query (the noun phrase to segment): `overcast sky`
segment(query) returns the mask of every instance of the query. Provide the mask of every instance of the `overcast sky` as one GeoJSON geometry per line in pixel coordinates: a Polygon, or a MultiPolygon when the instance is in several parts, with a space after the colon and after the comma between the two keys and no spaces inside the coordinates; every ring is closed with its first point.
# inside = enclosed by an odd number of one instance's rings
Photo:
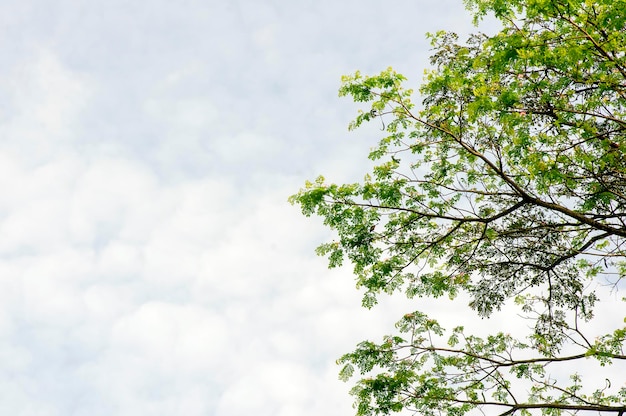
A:
{"type": "Polygon", "coordinates": [[[424,32],[444,29],[466,32],[473,28],[460,0],[231,0],[132,1],[128,0],[0,0],[0,414],[17,416],[120,415],[301,416],[353,414],[347,385],[338,381],[335,360],[362,339],[382,337],[407,308],[407,302],[387,302],[372,311],[362,310],[349,268],[328,271],[325,260],[314,255],[314,247],[331,236],[318,219],[305,219],[286,199],[320,172],[338,182],[362,178],[367,168],[365,156],[380,134],[375,127],[349,134],[346,127],[357,107],[336,95],[341,75],[359,69],[369,74],[393,66],[418,86],[429,57],[424,32]]]}

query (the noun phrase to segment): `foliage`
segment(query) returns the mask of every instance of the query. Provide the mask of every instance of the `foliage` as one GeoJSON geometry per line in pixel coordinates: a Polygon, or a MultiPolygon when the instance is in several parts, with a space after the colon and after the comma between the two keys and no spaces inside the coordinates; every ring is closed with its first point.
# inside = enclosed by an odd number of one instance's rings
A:
{"type": "Polygon", "coordinates": [[[344,366],[340,375],[347,380],[357,370],[365,376],[353,389],[358,415],[386,414],[408,408],[427,415],[461,415],[476,409],[496,409],[503,414],[540,412],[548,415],[583,411],[626,412],[626,389],[616,390],[616,379],[596,387],[584,386],[582,376],[573,372],[568,380],[553,377],[548,370],[562,363],[568,371],[596,361],[604,367],[624,363],[625,327],[590,341],[581,330],[581,323],[593,319],[597,284],[605,281],[617,288],[626,271],[626,32],[626,0],[466,0],[477,22],[491,12],[503,23],[497,35],[474,34],[462,44],[454,33],[442,32],[430,35],[433,47],[432,66],[420,90],[422,106],[412,104],[413,91],[404,87],[405,77],[389,68],[376,76],[343,76],[340,94],[369,105],[350,125],[351,130],[374,119],[384,120],[386,135],[369,154],[378,164],[362,183],[335,185],[320,177],[289,199],[300,205],[305,215],[317,214],[337,232],[338,240],[322,244],[317,250],[336,268],[347,258],[354,266],[358,286],[364,289],[363,306],[372,307],[380,294],[402,291],[409,297],[469,294],[471,307],[483,318],[491,315],[509,301],[534,322],[532,332],[523,342],[501,333],[482,338],[465,334],[463,328],[455,328],[447,335],[437,322],[418,311],[406,315],[398,324],[399,335],[385,337],[382,343],[365,342],[339,360],[344,366]]]}

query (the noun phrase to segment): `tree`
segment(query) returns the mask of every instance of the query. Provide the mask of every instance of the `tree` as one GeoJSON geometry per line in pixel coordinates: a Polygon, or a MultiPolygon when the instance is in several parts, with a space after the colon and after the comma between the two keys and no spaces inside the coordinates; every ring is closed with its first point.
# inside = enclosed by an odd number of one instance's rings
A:
{"type": "Polygon", "coordinates": [[[328,184],[321,176],[290,198],[308,216],[316,213],[337,233],[337,240],[320,245],[317,253],[328,256],[330,267],[340,266],[346,257],[353,264],[358,286],[364,290],[363,306],[372,307],[381,293],[403,292],[410,298],[464,295],[480,317],[489,317],[505,305],[514,304],[532,323],[525,339],[499,332],[485,337],[467,334],[461,326],[446,332],[436,320],[419,311],[407,313],[397,324],[397,332],[378,343],[366,341],[340,359],[342,378],[349,379],[357,369],[363,376],[352,390],[358,415],[379,415],[408,409],[424,415],[461,415],[478,411],[503,414],[555,414],[595,411],[623,415],[626,410],[624,376],[608,377],[596,386],[584,381],[590,376],[582,373],[595,362],[607,370],[626,363],[624,351],[626,328],[622,327],[593,339],[587,336],[601,285],[610,284],[616,292],[626,273],[626,0],[466,0],[477,24],[489,12],[501,21],[502,29],[495,35],[474,34],[463,44],[454,33],[442,32],[430,35],[433,47],[432,66],[419,90],[422,106],[412,104],[413,91],[404,87],[405,77],[389,68],[376,76],[353,75],[343,77],[340,94],[367,105],[350,125],[351,130],[369,121],[383,119],[386,134],[369,155],[378,164],[362,183],[328,184]]]}

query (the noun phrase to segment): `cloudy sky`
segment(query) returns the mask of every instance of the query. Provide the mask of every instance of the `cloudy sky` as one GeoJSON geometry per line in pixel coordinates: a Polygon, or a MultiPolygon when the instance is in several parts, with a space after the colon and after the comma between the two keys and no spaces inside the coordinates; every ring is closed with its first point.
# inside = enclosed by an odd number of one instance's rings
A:
{"type": "Polygon", "coordinates": [[[321,173],[337,181],[360,179],[367,169],[365,155],[381,133],[374,128],[348,134],[346,126],[357,108],[346,99],[336,98],[340,76],[358,69],[371,74],[392,65],[418,85],[427,64],[428,46],[423,33],[443,29],[467,32],[473,28],[460,0],[226,0],[133,1],[26,0],[0,2],[0,390],[0,414],[17,416],[118,415],[252,415],[353,415],[347,384],[338,381],[335,359],[363,338],[383,336],[408,305],[390,301],[371,311],[362,310],[349,269],[327,271],[325,260],[315,257],[312,249],[330,235],[317,219],[306,219],[286,201],[305,181],[321,173]]]}

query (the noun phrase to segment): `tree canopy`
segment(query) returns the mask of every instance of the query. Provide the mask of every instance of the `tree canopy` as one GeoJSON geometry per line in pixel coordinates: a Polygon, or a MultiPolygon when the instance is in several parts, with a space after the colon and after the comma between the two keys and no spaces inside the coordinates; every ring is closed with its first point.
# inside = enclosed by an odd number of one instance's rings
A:
{"type": "Polygon", "coordinates": [[[470,305],[480,317],[488,317],[508,303],[533,322],[527,338],[519,339],[501,332],[483,338],[469,334],[460,326],[447,331],[423,311],[408,312],[397,324],[397,333],[377,342],[366,341],[340,359],[342,379],[351,378],[356,369],[363,376],[352,390],[358,415],[375,415],[407,410],[426,415],[461,415],[481,410],[490,414],[556,414],[592,411],[626,413],[626,379],[605,378],[599,386],[585,383],[584,367],[594,360],[606,369],[624,364],[625,326],[591,339],[584,332],[585,323],[593,319],[599,285],[611,285],[616,292],[626,274],[626,0],[466,0],[476,22],[493,13],[503,26],[495,36],[477,33],[462,42],[450,31],[431,34],[431,66],[419,91],[421,105],[413,104],[414,92],[405,86],[407,79],[390,68],[373,77],[357,73],[343,77],[339,93],[365,105],[350,126],[352,130],[369,121],[383,119],[385,134],[369,155],[377,164],[361,183],[330,184],[321,176],[290,198],[307,216],[317,214],[337,233],[337,240],[320,244],[318,254],[328,256],[331,268],[347,259],[353,264],[358,286],[364,290],[363,306],[372,307],[381,293],[403,292],[409,298],[469,295],[470,305]],[[568,376],[550,371],[563,363],[568,376]]]}

